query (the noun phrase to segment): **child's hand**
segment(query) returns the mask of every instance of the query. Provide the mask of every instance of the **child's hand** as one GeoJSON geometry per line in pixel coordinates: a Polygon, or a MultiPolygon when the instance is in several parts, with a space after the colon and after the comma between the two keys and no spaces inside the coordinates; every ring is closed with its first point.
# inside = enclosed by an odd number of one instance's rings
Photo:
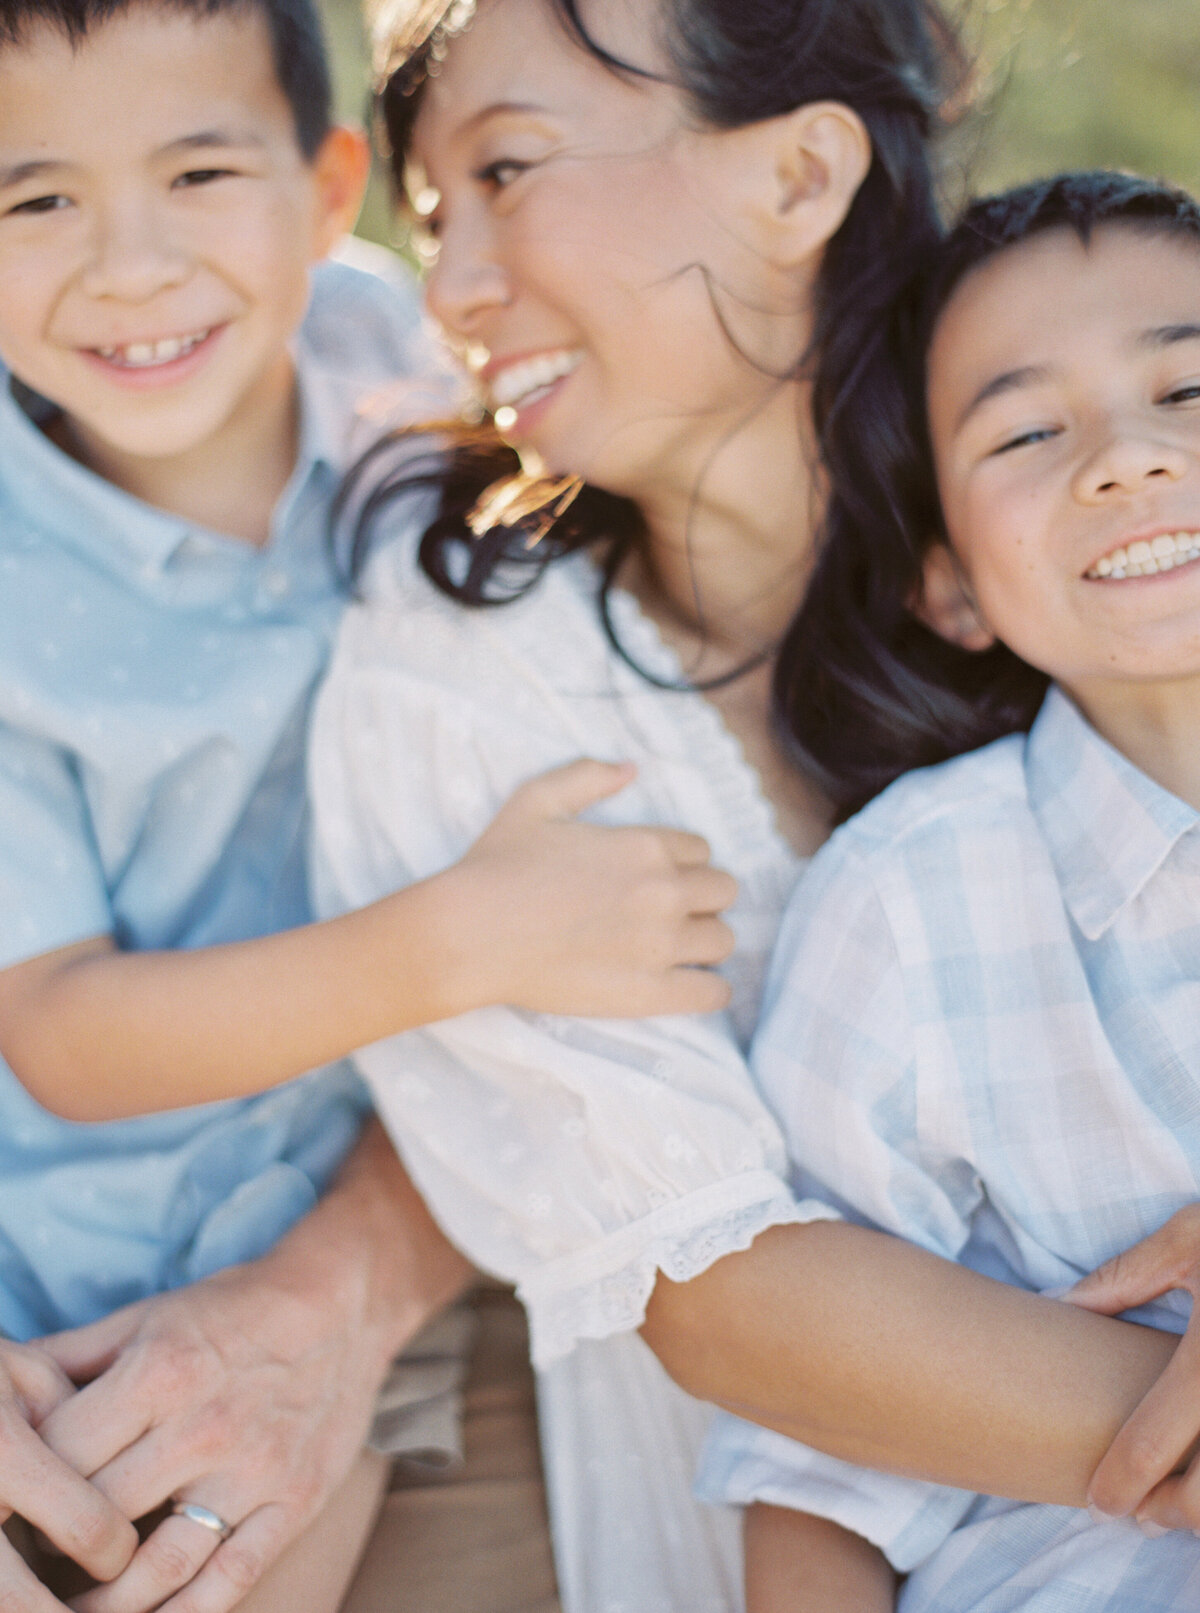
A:
{"type": "Polygon", "coordinates": [[[728,986],[711,968],[729,956],[734,945],[731,930],[716,916],[736,899],[736,881],[710,866],[707,843],[684,831],[646,827],[612,828],[577,822],[576,814],[630,784],[635,768],[584,760],[543,775],[519,788],[453,873],[463,876],[457,921],[484,951],[480,961],[492,1000],[544,1012],[623,1017],[715,1011],[728,1003],[728,986]]]}

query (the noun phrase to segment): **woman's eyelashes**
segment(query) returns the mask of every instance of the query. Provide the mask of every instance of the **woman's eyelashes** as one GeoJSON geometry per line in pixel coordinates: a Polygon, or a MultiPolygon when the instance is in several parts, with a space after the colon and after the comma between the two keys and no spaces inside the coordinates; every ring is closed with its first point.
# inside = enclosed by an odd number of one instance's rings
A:
{"type": "Polygon", "coordinates": [[[474,170],[472,178],[491,192],[499,192],[505,190],[517,179],[532,167],[532,162],[506,157],[492,160],[474,170]]]}

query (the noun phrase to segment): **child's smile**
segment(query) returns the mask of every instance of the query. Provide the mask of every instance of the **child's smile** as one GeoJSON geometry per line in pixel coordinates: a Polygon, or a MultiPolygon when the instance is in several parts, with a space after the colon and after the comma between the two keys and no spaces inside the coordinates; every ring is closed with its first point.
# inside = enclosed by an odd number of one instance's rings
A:
{"type": "Polygon", "coordinates": [[[947,533],[984,626],[1023,658],[1084,699],[1109,685],[1200,678],[1200,486],[1200,245],[1124,227],[1099,228],[1087,246],[1068,229],[1055,230],[1000,253],[968,276],[950,300],[933,339],[929,361],[929,412],[947,533]]]}
{"type": "Polygon", "coordinates": [[[329,205],[322,148],[310,162],[301,150],[292,109],[278,82],[266,23],[258,12],[233,10],[198,19],[183,11],[146,14],[134,7],[73,45],[50,25],[0,54],[0,354],[18,378],[63,409],[73,452],[146,497],[139,465],[225,455],[228,433],[243,434],[252,419],[264,459],[281,460],[292,450],[294,378],[288,345],[308,303],[310,266],[331,244],[345,221],[329,205]]]}

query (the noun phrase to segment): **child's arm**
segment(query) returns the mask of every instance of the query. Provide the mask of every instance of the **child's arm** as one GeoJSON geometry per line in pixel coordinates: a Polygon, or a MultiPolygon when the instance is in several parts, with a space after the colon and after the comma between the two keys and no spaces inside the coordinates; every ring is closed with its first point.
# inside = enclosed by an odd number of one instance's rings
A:
{"type": "Polygon", "coordinates": [[[401,1031],[483,1006],[505,1003],[542,1012],[621,1016],[712,1011],[725,1005],[728,988],[710,969],[731,951],[731,933],[715,916],[734,899],[734,881],[709,867],[707,845],[693,834],[652,828],[610,829],[574,821],[574,814],[629,783],[633,768],[581,761],[523,786],[458,865],[354,913],[262,939],[190,951],[122,953],[110,936],[98,936],[0,971],[0,1052],[39,1103],[71,1120],[96,1121],[255,1093],[401,1031]]]}
{"type": "Polygon", "coordinates": [[[759,1503],[746,1509],[744,1523],[746,1613],[894,1613],[897,1577],[884,1556],[874,1545],[829,1520],[793,1510],[759,1503]]]}

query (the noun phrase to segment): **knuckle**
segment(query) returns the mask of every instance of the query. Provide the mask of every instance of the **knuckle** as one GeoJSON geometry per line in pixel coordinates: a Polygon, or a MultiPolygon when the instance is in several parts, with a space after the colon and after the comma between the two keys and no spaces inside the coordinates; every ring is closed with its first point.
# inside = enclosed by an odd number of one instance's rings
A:
{"type": "Polygon", "coordinates": [[[202,1352],[189,1342],[173,1339],[160,1342],[148,1370],[154,1392],[169,1403],[188,1396],[203,1379],[204,1367],[202,1352]]]}
{"type": "Polygon", "coordinates": [[[101,1552],[111,1544],[114,1533],[110,1517],[103,1507],[97,1505],[83,1508],[72,1517],[66,1529],[67,1538],[74,1550],[90,1556],[101,1552]]]}
{"type": "Polygon", "coordinates": [[[240,1593],[244,1594],[256,1584],[265,1570],[266,1560],[262,1549],[236,1544],[236,1535],[222,1549],[215,1560],[215,1566],[226,1580],[240,1593]]]}
{"type": "Polygon", "coordinates": [[[195,1573],[195,1565],[191,1556],[182,1546],[172,1542],[160,1542],[154,1544],[148,1543],[143,1553],[147,1568],[154,1582],[159,1586],[169,1589],[184,1583],[195,1573]]]}

